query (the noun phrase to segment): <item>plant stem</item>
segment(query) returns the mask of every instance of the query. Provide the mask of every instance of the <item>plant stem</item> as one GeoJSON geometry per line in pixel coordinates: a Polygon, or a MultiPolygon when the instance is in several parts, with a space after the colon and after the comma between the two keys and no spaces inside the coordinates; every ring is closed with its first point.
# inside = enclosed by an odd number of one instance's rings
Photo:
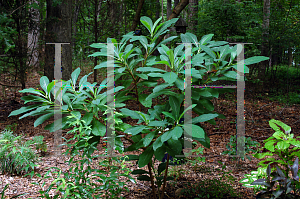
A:
{"type": "Polygon", "coordinates": [[[152,190],[153,194],[153,198],[156,199],[156,192],[154,184],[153,175],[152,176],[151,165],[149,161],[148,166],[149,171],[151,182],[152,190]]]}
{"type": "Polygon", "coordinates": [[[163,185],[162,189],[162,193],[160,199],[163,199],[164,195],[164,193],[166,185],[166,181],[168,170],[169,160],[169,156],[170,156],[168,153],[167,158],[166,167],[165,172],[163,185]]]}

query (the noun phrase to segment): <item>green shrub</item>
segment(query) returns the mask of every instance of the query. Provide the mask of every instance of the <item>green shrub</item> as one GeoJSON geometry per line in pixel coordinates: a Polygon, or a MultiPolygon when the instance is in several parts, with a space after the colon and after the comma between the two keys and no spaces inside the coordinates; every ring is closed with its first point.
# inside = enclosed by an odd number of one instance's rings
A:
{"type": "Polygon", "coordinates": [[[15,174],[19,175],[28,174],[29,172],[34,170],[35,164],[38,160],[38,157],[30,147],[31,144],[34,144],[34,141],[30,140],[25,142],[24,141],[21,136],[15,136],[12,131],[5,129],[4,131],[0,132],[0,167],[2,174],[8,173],[9,174],[15,174]]]}
{"type": "MultiPolygon", "coordinates": [[[[245,71],[249,70],[247,66],[240,70],[235,60],[241,49],[242,45],[230,46],[226,41],[212,41],[213,34],[203,36],[200,40],[194,35],[190,33],[182,34],[180,38],[183,43],[189,43],[191,47],[192,62],[188,63],[185,59],[185,45],[181,44],[175,48],[169,48],[165,44],[174,40],[176,36],[168,38],[158,43],[159,38],[167,32],[169,27],[175,23],[178,19],[171,19],[159,25],[161,18],[154,23],[147,17],[141,17],[141,22],[150,32],[147,36],[136,36],[133,32],[123,35],[123,39],[119,42],[115,39],[108,39],[108,44],[95,43],[90,46],[98,49],[91,57],[109,57],[114,58],[114,68],[109,68],[107,62],[100,63],[93,69],[107,68],[111,73],[109,77],[114,75],[114,80],[108,78],[102,81],[99,87],[95,87],[97,83],[88,83],[86,75],[77,82],[80,71],[79,67],[72,73],[70,80],[62,82],[62,88],[54,95],[54,85],[59,85],[57,81],[49,82],[48,77],[41,77],[40,82],[42,90],[26,89],[19,92],[36,94],[22,97],[25,104],[29,102],[38,102],[38,103],[12,112],[9,116],[27,113],[21,117],[42,115],[33,123],[35,127],[52,117],[56,112],[65,115],[60,121],[63,129],[79,125],[79,131],[80,135],[76,141],[74,153],[81,148],[90,156],[97,149],[91,145],[99,143],[101,137],[113,144],[111,150],[116,150],[121,153],[129,151],[143,152],[138,156],[129,156],[129,160],[138,160],[137,163],[140,168],[147,166],[147,171],[142,169],[135,170],[132,174],[143,174],[137,178],[144,181],[151,181],[154,196],[156,193],[154,183],[164,188],[167,180],[173,180],[167,176],[169,161],[169,156],[183,155],[184,137],[184,127],[190,138],[198,141],[205,147],[210,147],[209,137],[199,123],[208,122],[215,124],[214,117],[224,118],[224,116],[215,112],[211,100],[218,97],[220,93],[225,93],[231,89],[205,88],[191,88],[191,103],[187,105],[184,101],[185,95],[185,75],[188,71],[192,78],[191,84],[196,85],[208,84],[218,80],[236,81],[238,73],[232,69],[245,71]],[[189,123],[188,129],[181,121],[187,111],[193,111],[200,116],[184,122],[189,123]],[[121,135],[115,136],[121,132],[131,135],[131,145],[125,149],[121,140],[121,135]],[[134,100],[139,111],[123,108],[127,100],[134,100]],[[168,155],[167,162],[159,164],[157,172],[153,172],[154,168],[153,159],[161,162],[166,152],[168,155]],[[166,101],[155,106],[151,104],[161,95],[166,96],[166,101]],[[133,126],[123,122],[122,118],[130,118],[139,122],[133,126]],[[169,71],[153,67],[157,65],[165,65],[169,66],[169,71]],[[155,50],[159,50],[160,56],[152,55],[155,50]],[[110,54],[108,45],[112,45],[114,49],[110,54]],[[157,79],[163,79],[164,83],[158,85],[157,79]],[[106,135],[107,129],[112,130],[112,135],[106,135]],[[63,97],[55,103],[59,93],[63,97]],[[108,105],[108,95],[113,101],[108,105]],[[115,85],[123,85],[113,88],[109,86],[115,85]],[[191,69],[187,70],[187,65],[191,65],[191,69]],[[81,118],[84,124],[80,125],[81,118]],[[108,124],[114,124],[114,128],[108,124]],[[107,86],[107,90],[102,89],[107,86]],[[83,126],[86,130],[82,131],[83,126]]],[[[245,60],[245,66],[268,59],[264,57],[252,57],[245,60]]],[[[44,128],[53,132],[57,130],[52,123],[44,128]]],[[[71,178],[82,178],[75,173],[71,178]]],[[[64,185],[58,189],[63,192],[64,185]]],[[[82,159],[86,161],[87,155],[82,159]]],[[[165,193],[162,192],[161,199],[165,193]]]]}

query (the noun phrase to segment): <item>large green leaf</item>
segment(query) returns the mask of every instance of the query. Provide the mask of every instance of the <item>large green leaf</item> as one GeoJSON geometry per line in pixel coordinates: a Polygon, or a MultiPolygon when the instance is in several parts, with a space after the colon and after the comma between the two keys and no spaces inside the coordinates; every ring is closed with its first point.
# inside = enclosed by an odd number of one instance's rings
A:
{"type": "Polygon", "coordinates": [[[153,89],[153,93],[160,92],[158,91],[164,90],[162,89],[169,87],[167,86],[172,86],[168,83],[163,83],[159,85],[158,85],[153,89]]]}
{"type": "Polygon", "coordinates": [[[47,92],[47,87],[49,83],[49,79],[45,76],[42,76],[40,79],[40,84],[42,88],[45,92],[46,94],[47,92]]]}
{"type": "Polygon", "coordinates": [[[178,140],[178,137],[179,139],[182,135],[183,131],[181,127],[177,126],[171,131],[172,137],[174,140],[178,140]]]}
{"type": "Polygon", "coordinates": [[[261,62],[262,61],[268,60],[270,58],[263,56],[253,56],[255,57],[251,57],[244,60],[245,65],[249,65],[261,62]]]}
{"type": "Polygon", "coordinates": [[[162,160],[164,157],[166,151],[166,147],[161,145],[161,146],[154,151],[155,158],[160,161],[162,161],[162,160]]]}
{"type": "Polygon", "coordinates": [[[184,130],[190,135],[193,137],[194,137],[198,138],[203,139],[205,138],[205,134],[204,130],[200,127],[196,125],[192,124],[190,125],[186,126],[188,127],[185,126],[184,130]],[[192,128],[189,128],[190,127],[192,128]]]}
{"type": "Polygon", "coordinates": [[[208,43],[212,38],[214,35],[215,34],[210,34],[203,36],[200,41],[199,43],[202,45],[204,45],[208,43]]]}
{"type": "Polygon", "coordinates": [[[177,119],[178,121],[180,109],[180,105],[179,101],[176,97],[172,96],[170,96],[169,99],[169,103],[172,109],[172,114],[176,121],[177,119]]]}
{"type": "Polygon", "coordinates": [[[139,67],[141,68],[137,68],[136,71],[145,72],[156,72],[154,71],[163,72],[167,72],[165,71],[164,70],[152,67],[139,67]]]}
{"type": "Polygon", "coordinates": [[[41,106],[40,104],[36,104],[32,105],[26,107],[22,107],[19,109],[11,112],[9,116],[7,117],[18,115],[31,110],[41,106]]]}
{"type": "Polygon", "coordinates": [[[148,147],[139,157],[138,165],[140,169],[141,168],[148,164],[151,160],[153,156],[154,152],[152,147],[148,147]]]}
{"type": "Polygon", "coordinates": [[[152,31],[153,27],[153,23],[151,19],[148,17],[144,16],[140,18],[141,23],[147,28],[150,34],[154,31],[152,31]]]}
{"type": "Polygon", "coordinates": [[[35,116],[36,114],[41,112],[49,108],[51,106],[49,105],[45,105],[47,106],[42,106],[37,108],[37,109],[26,114],[25,114],[18,119],[21,119],[28,116],[35,116]]]}
{"type": "Polygon", "coordinates": [[[139,96],[139,100],[142,105],[149,108],[152,106],[152,99],[150,99],[146,100],[146,99],[148,96],[148,94],[140,94],[139,96]]]}
{"type": "Polygon", "coordinates": [[[41,124],[46,120],[53,116],[55,114],[53,113],[49,113],[47,114],[42,116],[37,119],[34,123],[34,127],[36,127],[41,124]]]}
{"type": "Polygon", "coordinates": [[[92,122],[93,118],[93,113],[89,112],[88,112],[82,117],[83,118],[81,119],[85,121],[85,125],[88,125],[92,122]]]}
{"type": "Polygon", "coordinates": [[[182,155],[182,145],[180,141],[179,140],[175,140],[171,138],[172,139],[168,139],[167,143],[168,143],[167,151],[171,156],[176,157],[176,155],[182,155]]]}
{"type": "Polygon", "coordinates": [[[161,136],[157,138],[153,144],[153,150],[155,151],[164,144],[161,142],[161,136]]]}
{"type": "Polygon", "coordinates": [[[80,73],[80,68],[78,68],[72,72],[71,76],[73,85],[76,85],[77,80],[80,73]]]}
{"type": "Polygon", "coordinates": [[[155,131],[152,131],[152,132],[146,135],[143,139],[143,143],[144,147],[146,147],[150,144],[153,139],[155,135],[155,131]]]}
{"type": "Polygon", "coordinates": [[[134,135],[136,135],[146,128],[146,126],[142,125],[138,125],[140,126],[129,127],[131,128],[126,129],[124,133],[134,135]]]}
{"type": "Polygon", "coordinates": [[[199,46],[211,57],[215,59],[216,59],[216,55],[215,52],[212,51],[209,47],[202,45],[199,46]]]}
{"type": "Polygon", "coordinates": [[[92,125],[92,133],[97,136],[104,136],[106,132],[106,126],[104,125],[99,121],[95,118],[93,118],[92,125]]]}
{"type": "Polygon", "coordinates": [[[178,77],[177,76],[175,73],[171,72],[167,72],[163,75],[163,79],[166,80],[164,81],[170,84],[174,83],[178,77]]]}
{"type": "Polygon", "coordinates": [[[164,121],[149,121],[151,122],[147,125],[150,126],[159,126],[163,127],[168,123],[164,121]]]}
{"type": "Polygon", "coordinates": [[[30,88],[28,89],[24,89],[18,92],[23,93],[30,93],[39,95],[43,97],[45,97],[44,92],[39,90],[35,90],[34,88],[30,88]]]}
{"type": "Polygon", "coordinates": [[[195,124],[200,122],[204,122],[212,119],[218,116],[218,114],[205,114],[201,115],[192,119],[192,123],[195,124]]]}
{"type": "Polygon", "coordinates": [[[161,142],[165,142],[166,141],[172,137],[172,132],[170,131],[168,131],[164,133],[161,137],[161,142]]]}

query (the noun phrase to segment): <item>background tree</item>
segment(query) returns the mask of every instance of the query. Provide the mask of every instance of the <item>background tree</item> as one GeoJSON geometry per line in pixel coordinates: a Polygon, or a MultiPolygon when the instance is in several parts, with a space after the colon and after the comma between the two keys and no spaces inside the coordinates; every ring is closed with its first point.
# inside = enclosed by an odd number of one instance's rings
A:
{"type": "MultiPolygon", "coordinates": [[[[65,0],[61,2],[56,3],[52,0],[47,0],[47,11],[46,34],[46,43],[71,43],[72,38],[71,37],[72,25],[71,27],[72,5],[72,0],[65,0]]],[[[66,80],[70,78],[72,70],[72,56],[71,45],[62,45],[62,54],[61,58],[62,62],[62,79],[66,80]]],[[[54,45],[46,45],[45,49],[46,57],[45,62],[44,73],[49,79],[51,82],[54,78],[54,60],[55,52],[54,45]]]]}

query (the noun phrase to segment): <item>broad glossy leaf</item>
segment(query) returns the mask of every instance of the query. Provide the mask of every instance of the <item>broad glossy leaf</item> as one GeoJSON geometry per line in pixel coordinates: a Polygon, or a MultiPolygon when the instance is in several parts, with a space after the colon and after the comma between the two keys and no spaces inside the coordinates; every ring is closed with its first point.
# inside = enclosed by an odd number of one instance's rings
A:
{"type": "Polygon", "coordinates": [[[191,126],[193,128],[191,129],[185,127],[184,129],[187,133],[193,137],[194,137],[198,138],[203,139],[205,138],[205,134],[204,130],[200,127],[196,125],[192,124],[187,127],[191,126]]]}
{"type": "Polygon", "coordinates": [[[76,85],[77,80],[80,73],[80,68],[78,68],[72,72],[71,77],[73,85],[76,85]]]}
{"type": "Polygon", "coordinates": [[[202,49],[211,57],[215,59],[216,59],[216,55],[215,52],[212,51],[209,47],[202,45],[200,45],[201,49],[202,49]]]}
{"type": "Polygon", "coordinates": [[[47,87],[49,83],[49,79],[45,76],[44,76],[40,78],[40,84],[42,88],[45,92],[46,94],[47,92],[47,87]]]}
{"type": "Polygon", "coordinates": [[[255,57],[251,57],[244,60],[245,65],[249,65],[261,62],[262,61],[268,60],[270,58],[263,56],[253,56],[255,57]]]}
{"type": "Polygon", "coordinates": [[[93,113],[89,112],[88,112],[82,117],[82,121],[83,120],[86,122],[85,125],[88,125],[92,122],[93,118],[93,113]]]}
{"type": "Polygon", "coordinates": [[[167,86],[171,86],[171,84],[167,83],[163,83],[158,85],[153,89],[153,93],[160,92],[158,91],[164,90],[162,89],[169,87],[167,86]]]}
{"type": "Polygon", "coordinates": [[[159,164],[158,169],[158,175],[160,175],[166,168],[166,162],[163,163],[163,162],[159,164]]]}
{"type": "Polygon", "coordinates": [[[208,43],[212,38],[214,35],[215,34],[210,34],[203,36],[200,41],[199,43],[202,45],[204,45],[208,43]]]}
{"type": "Polygon", "coordinates": [[[180,109],[180,104],[177,98],[173,96],[170,96],[169,99],[169,103],[172,109],[172,114],[176,121],[177,119],[178,121],[180,109]]]}
{"type": "Polygon", "coordinates": [[[150,144],[153,139],[155,135],[155,131],[152,131],[152,132],[146,135],[143,139],[143,143],[144,147],[146,147],[150,144]]]}
{"type": "Polygon", "coordinates": [[[163,127],[168,123],[164,121],[149,121],[151,122],[147,125],[150,126],[159,126],[163,127]]]}
{"type": "Polygon", "coordinates": [[[55,114],[53,113],[49,113],[47,114],[42,116],[37,119],[34,123],[34,127],[36,127],[41,124],[46,120],[47,120],[55,114]]]}
{"type": "Polygon", "coordinates": [[[43,106],[39,107],[35,110],[23,115],[24,116],[19,117],[19,119],[21,119],[28,116],[35,116],[36,114],[41,112],[51,107],[49,106],[51,105],[45,105],[47,106],[43,106]]]}
{"type": "Polygon", "coordinates": [[[235,79],[237,78],[237,73],[234,71],[226,71],[228,72],[224,73],[224,76],[235,79]]]}
{"type": "Polygon", "coordinates": [[[153,144],[153,150],[155,151],[164,144],[161,142],[161,136],[157,138],[153,144]]]}
{"type": "Polygon", "coordinates": [[[172,139],[168,139],[167,143],[168,142],[167,152],[171,155],[171,156],[176,157],[176,155],[181,155],[182,153],[182,145],[180,141],[179,140],[175,140],[171,138],[172,139]]]}
{"type": "Polygon", "coordinates": [[[31,110],[37,108],[41,106],[40,104],[33,104],[35,105],[31,105],[26,107],[22,107],[19,109],[11,112],[9,116],[7,117],[18,115],[31,110]]]}
{"type": "Polygon", "coordinates": [[[192,119],[192,123],[195,124],[201,122],[203,122],[213,119],[219,115],[217,114],[205,114],[201,115],[192,119]]]}
{"type": "Polygon", "coordinates": [[[146,100],[146,99],[148,96],[148,94],[140,94],[139,96],[139,100],[142,105],[149,108],[152,106],[152,99],[150,99],[146,100]]]}
{"type": "Polygon", "coordinates": [[[162,159],[163,159],[166,152],[166,147],[164,146],[162,146],[158,148],[157,147],[156,151],[154,151],[155,158],[160,161],[162,161],[162,159]]]}
{"type": "Polygon", "coordinates": [[[101,122],[94,118],[93,117],[92,126],[92,133],[97,136],[104,136],[106,132],[106,126],[101,123],[101,122]]]}
{"type": "Polygon", "coordinates": [[[142,125],[138,125],[140,126],[129,127],[131,128],[126,129],[124,133],[134,135],[140,134],[139,133],[146,128],[146,126],[142,125]]]}
{"type": "Polygon", "coordinates": [[[179,140],[177,139],[180,138],[182,135],[183,131],[181,127],[177,126],[171,131],[172,138],[175,140],[179,140]]]}
{"type": "Polygon", "coordinates": [[[161,142],[164,142],[168,140],[172,137],[172,132],[170,131],[166,131],[168,132],[164,132],[164,133],[161,137],[161,142]]]}
{"type": "Polygon", "coordinates": [[[137,68],[136,71],[145,72],[156,72],[154,71],[161,72],[167,72],[165,71],[164,70],[152,67],[139,67],[141,68],[137,68]]]}
{"type": "Polygon", "coordinates": [[[148,164],[151,160],[153,156],[154,152],[152,147],[148,147],[139,157],[138,165],[140,169],[141,168],[148,164]]]}
{"type": "Polygon", "coordinates": [[[151,19],[148,17],[144,16],[140,18],[141,23],[148,29],[149,33],[151,33],[153,28],[153,23],[151,19]]]}

